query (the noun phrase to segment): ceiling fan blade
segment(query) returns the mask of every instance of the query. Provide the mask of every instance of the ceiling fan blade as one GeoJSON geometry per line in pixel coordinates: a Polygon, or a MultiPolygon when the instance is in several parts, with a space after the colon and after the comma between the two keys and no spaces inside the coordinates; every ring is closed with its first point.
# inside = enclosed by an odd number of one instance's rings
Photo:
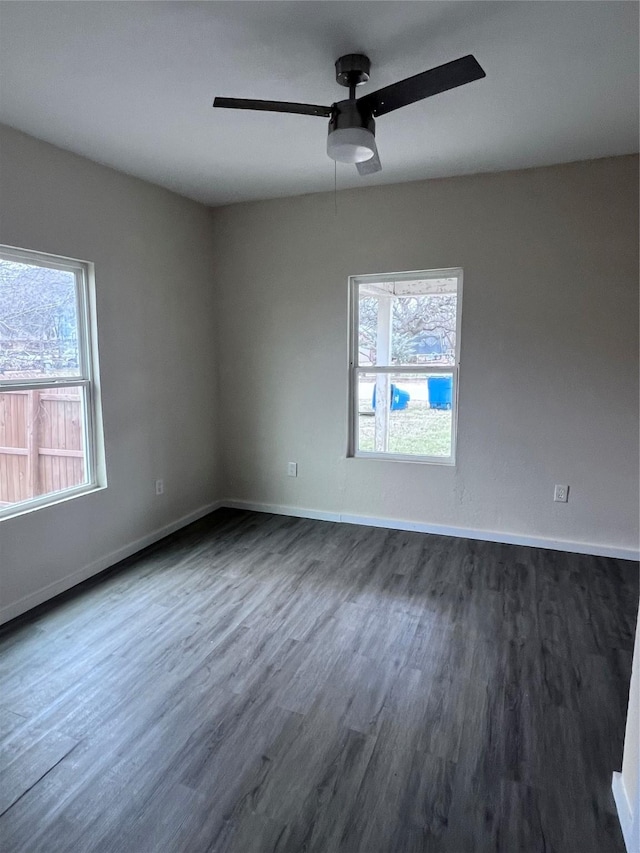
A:
{"type": "Polygon", "coordinates": [[[332,114],[332,108],[320,105],[305,104],[299,103],[244,99],[216,97],[212,106],[218,108],[241,109],[267,111],[308,115],[330,118],[332,114]]]}
{"type": "Polygon", "coordinates": [[[356,163],[356,167],[359,174],[363,176],[375,173],[381,171],[382,168],[377,149],[375,145],[375,152],[372,158],[365,161],[359,162],[356,163]]]}
{"type": "Polygon", "coordinates": [[[487,76],[472,54],[421,73],[363,96],[358,101],[359,106],[372,113],[376,117],[423,99],[487,76]]]}

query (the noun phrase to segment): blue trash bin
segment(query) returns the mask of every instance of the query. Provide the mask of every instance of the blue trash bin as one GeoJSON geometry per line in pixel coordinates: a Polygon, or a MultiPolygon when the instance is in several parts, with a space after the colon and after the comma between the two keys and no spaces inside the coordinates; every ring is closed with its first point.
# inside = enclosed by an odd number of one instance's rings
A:
{"type": "Polygon", "coordinates": [[[452,377],[440,376],[436,377],[428,377],[428,389],[429,405],[430,409],[449,410],[452,408],[452,377]]]}
{"type": "MultiPolygon", "coordinates": [[[[403,410],[407,408],[410,400],[410,393],[398,388],[392,383],[390,387],[390,410],[393,411],[403,410]]],[[[374,386],[372,401],[372,407],[376,409],[376,387],[374,386]]]]}

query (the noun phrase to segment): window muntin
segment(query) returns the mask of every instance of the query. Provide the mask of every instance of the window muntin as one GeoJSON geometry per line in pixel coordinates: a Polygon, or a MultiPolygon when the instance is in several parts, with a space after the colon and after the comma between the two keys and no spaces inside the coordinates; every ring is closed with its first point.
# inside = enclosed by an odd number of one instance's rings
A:
{"type": "Polygon", "coordinates": [[[91,264],[8,247],[0,247],[0,518],[24,509],[48,504],[61,497],[85,492],[97,486],[96,459],[97,436],[96,395],[91,335],[90,298],[91,264]]]}
{"type": "Polygon", "coordinates": [[[462,269],[452,269],[352,277],[350,281],[351,293],[351,406],[350,455],[454,464],[455,451],[462,269]]]}

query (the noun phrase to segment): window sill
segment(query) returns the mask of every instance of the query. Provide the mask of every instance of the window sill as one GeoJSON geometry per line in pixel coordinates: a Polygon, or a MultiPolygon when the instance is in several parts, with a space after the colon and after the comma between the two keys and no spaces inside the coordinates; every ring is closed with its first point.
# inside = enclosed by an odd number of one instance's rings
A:
{"type": "Polygon", "coordinates": [[[452,468],[455,467],[455,458],[447,458],[418,456],[398,454],[367,452],[357,452],[346,457],[349,459],[356,459],[360,460],[364,459],[376,461],[387,461],[409,463],[427,465],[435,465],[452,468]]]}
{"type": "Polygon", "coordinates": [[[18,504],[6,506],[0,509],[0,522],[8,520],[69,501],[95,493],[106,489],[107,485],[91,484],[58,493],[54,495],[48,495],[18,504]]]}

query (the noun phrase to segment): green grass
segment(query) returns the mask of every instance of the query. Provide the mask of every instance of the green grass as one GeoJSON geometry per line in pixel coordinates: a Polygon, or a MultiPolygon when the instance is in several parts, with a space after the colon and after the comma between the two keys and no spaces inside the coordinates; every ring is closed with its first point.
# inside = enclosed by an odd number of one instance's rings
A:
{"type": "MultiPolygon", "coordinates": [[[[387,452],[411,455],[438,456],[448,457],[451,452],[451,411],[431,410],[425,401],[410,402],[406,410],[390,412],[389,444],[387,452]]],[[[359,450],[364,451],[374,451],[375,415],[366,413],[359,416],[359,450]]]]}

